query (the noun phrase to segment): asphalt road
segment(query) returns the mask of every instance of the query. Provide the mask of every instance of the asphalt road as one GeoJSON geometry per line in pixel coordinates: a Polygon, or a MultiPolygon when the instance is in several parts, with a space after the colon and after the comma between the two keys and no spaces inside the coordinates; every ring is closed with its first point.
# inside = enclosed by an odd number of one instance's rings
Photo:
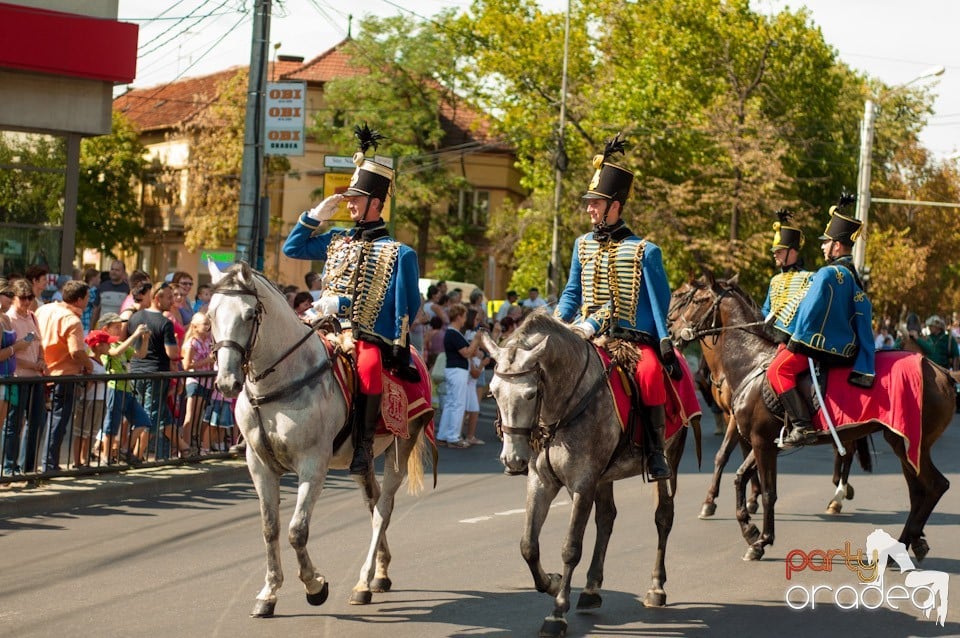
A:
{"type": "MultiPolygon", "coordinates": [[[[286,578],[273,619],[255,620],[247,617],[263,579],[265,565],[256,496],[248,480],[141,500],[125,500],[58,513],[0,520],[0,636],[255,636],[259,637],[334,636],[535,636],[553,601],[536,591],[519,551],[525,488],[525,479],[504,476],[497,458],[498,448],[488,424],[480,429],[488,445],[464,450],[441,450],[439,486],[416,497],[401,491],[390,530],[393,592],[375,595],[369,607],[346,604],[368,544],[368,520],[352,480],[342,473],[331,474],[314,514],[309,551],[331,586],[330,599],[320,608],[306,604],[293,552],[284,539],[282,555],[286,578]]],[[[838,517],[822,513],[832,491],[829,481],[832,459],[827,449],[812,449],[782,456],[776,543],[761,562],[741,561],[746,546],[733,517],[732,481],[725,480],[715,519],[697,520],[718,439],[708,418],[704,425],[705,467],[699,472],[690,446],[682,463],[676,518],[668,552],[667,608],[647,610],[639,602],[646,590],[655,546],[651,488],[638,479],[617,483],[618,519],[607,557],[602,608],[586,614],[569,613],[570,636],[845,636],[960,636],[960,432],[957,418],[936,449],[935,460],[955,486],[942,500],[925,530],[932,550],[923,568],[947,572],[953,582],[944,628],[903,600],[877,609],[842,610],[826,592],[818,595],[815,609],[791,610],[784,600],[789,587],[858,585],[850,570],[836,560],[829,571],[802,570],[787,581],[784,558],[793,550],[863,548],[867,535],[879,527],[897,537],[905,517],[907,497],[896,459],[878,436],[875,475],[854,471],[855,498],[838,517]]],[[[542,535],[545,568],[559,572],[561,546],[570,500],[561,493],[542,535]]],[[[295,493],[292,476],[284,481],[282,515],[289,520],[295,493]]],[[[574,602],[586,578],[587,557],[574,574],[574,602]]],[[[887,570],[886,587],[903,582],[903,576],[887,570]]],[[[588,529],[586,556],[595,535],[588,529]]]]}

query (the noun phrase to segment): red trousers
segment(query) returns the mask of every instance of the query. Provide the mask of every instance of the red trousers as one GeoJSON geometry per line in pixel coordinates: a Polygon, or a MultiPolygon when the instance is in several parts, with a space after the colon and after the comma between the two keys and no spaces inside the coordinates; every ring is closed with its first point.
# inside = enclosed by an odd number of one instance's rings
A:
{"type": "Polygon", "coordinates": [[[382,364],[381,351],[377,345],[364,341],[358,340],[355,343],[356,362],[359,384],[359,390],[362,394],[371,395],[381,394],[383,389],[382,374],[382,364]]]}
{"type": "Polygon", "coordinates": [[[798,354],[788,350],[784,344],[780,344],[778,351],[766,372],[766,376],[775,392],[779,395],[797,386],[796,380],[798,375],[810,369],[807,355],[798,354]]]}
{"type": "Polygon", "coordinates": [[[639,390],[641,402],[647,406],[656,406],[665,404],[667,399],[664,370],[654,348],[648,345],[638,344],[637,348],[640,355],[640,360],[635,371],[635,379],[639,390]]]}

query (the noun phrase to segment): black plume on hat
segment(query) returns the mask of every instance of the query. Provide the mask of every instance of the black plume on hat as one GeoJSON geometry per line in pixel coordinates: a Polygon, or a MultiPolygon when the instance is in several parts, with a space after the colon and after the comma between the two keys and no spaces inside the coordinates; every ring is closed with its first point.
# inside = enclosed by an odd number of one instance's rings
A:
{"type": "Polygon", "coordinates": [[[377,149],[381,140],[388,139],[383,135],[372,129],[365,123],[354,126],[354,134],[358,142],[358,150],[353,157],[353,162],[357,167],[352,177],[349,188],[344,192],[344,196],[360,196],[364,195],[384,201],[390,189],[394,173],[392,168],[366,158],[366,152],[370,149],[377,149]]]}

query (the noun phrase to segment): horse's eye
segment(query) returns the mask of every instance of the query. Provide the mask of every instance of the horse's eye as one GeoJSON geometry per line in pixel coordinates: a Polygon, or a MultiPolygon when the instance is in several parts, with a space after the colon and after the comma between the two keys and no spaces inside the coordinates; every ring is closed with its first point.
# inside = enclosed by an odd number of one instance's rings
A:
{"type": "Polygon", "coordinates": [[[253,309],[247,308],[242,312],[241,317],[243,321],[251,321],[254,319],[255,313],[253,309]]]}

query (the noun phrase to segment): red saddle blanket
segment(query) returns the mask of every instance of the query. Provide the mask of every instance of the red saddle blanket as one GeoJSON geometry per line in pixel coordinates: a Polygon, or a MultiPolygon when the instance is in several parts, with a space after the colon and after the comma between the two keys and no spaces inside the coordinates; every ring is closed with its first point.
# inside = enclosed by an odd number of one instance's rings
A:
{"type": "MultiPolygon", "coordinates": [[[[681,381],[675,381],[664,372],[664,379],[667,389],[667,401],[665,407],[665,439],[668,440],[683,427],[689,425],[690,421],[701,413],[692,374],[684,357],[679,351],[675,351],[679,363],[684,372],[681,381]]],[[[608,378],[607,383],[614,399],[621,428],[626,431],[631,400],[630,396],[631,392],[619,368],[615,368],[608,378]]],[[[605,366],[609,367],[612,358],[605,350],[595,346],[605,366]]]]}
{"type": "MultiPolygon", "coordinates": [[[[824,405],[837,429],[872,420],[878,421],[890,430],[904,438],[908,460],[917,472],[918,468],[922,433],[921,410],[923,395],[923,383],[921,365],[922,358],[919,354],[897,351],[880,351],[876,353],[875,369],[876,374],[873,388],[867,389],[852,385],[847,380],[851,367],[833,367],[828,370],[824,405]]],[[[814,417],[814,426],[819,430],[829,430],[823,415],[820,410],[814,417]]]]}
{"type": "MultiPolygon", "coordinates": [[[[410,438],[409,423],[431,410],[432,389],[429,373],[421,357],[415,348],[411,348],[411,359],[419,374],[420,380],[416,382],[407,381],[399,378],[384,368],[383,373],[383,392],[381,398],[381,416],[376,435],[390,435],[406,439],[410,438]]],[[[333,346],[325,339],[328,351],[335,359],[334,372],[348,405],[352,405],[352,399],[356,386],[355,373],[343,357],[333,355],[333,346]]],[[[435,427],[432,418],[424,432],[430,442],[435,441],[435,427]]]]}

